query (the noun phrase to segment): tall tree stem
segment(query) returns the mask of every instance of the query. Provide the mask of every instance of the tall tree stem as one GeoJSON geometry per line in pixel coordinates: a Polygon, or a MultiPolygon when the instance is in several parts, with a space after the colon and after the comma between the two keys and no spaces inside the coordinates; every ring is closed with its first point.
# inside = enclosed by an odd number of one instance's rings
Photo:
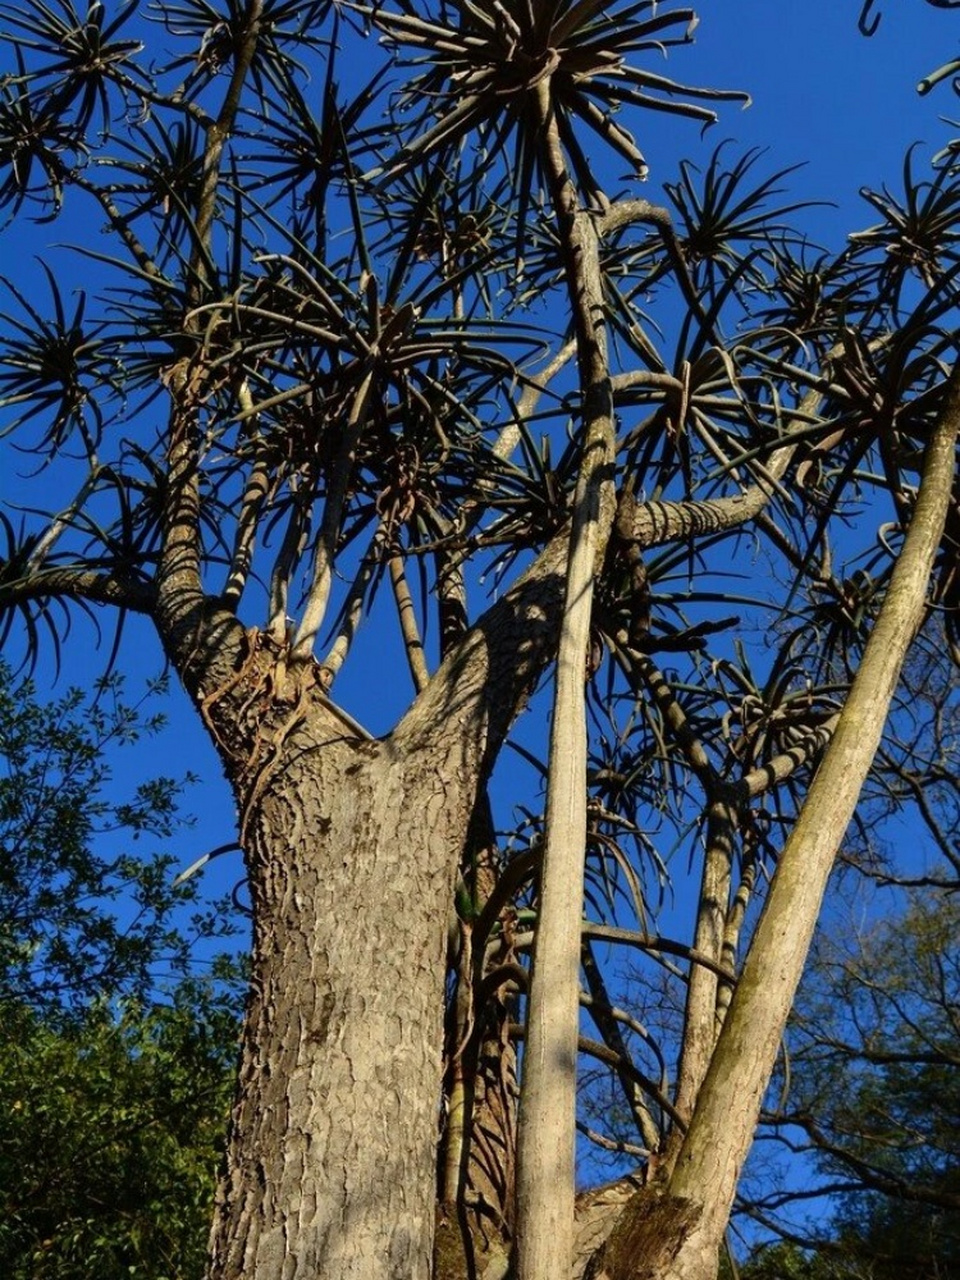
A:
{"type": "Polygon", "coordinates": [[[928,445],[916,507],[884,601],[834,735],[781,856],[770,891],[669,1185],[672,1194],[704,1206],[698,1223],[681,1250],[668,1280],[691,1280],[711,1274],[717,1252],[807,954],[833,864],[880,741],[905,656],[923,618],[930,575],[944,526],[955,473],[955,447],[960,426],[960,372],[955,369],[948,380],[944,403],[928,445]]]}
{"type": "Polygon", "coordinates": [[[614,427],[612,391],[608,367],[598,240],[591,214],[578,208],[576,193],[567,171],[550,102],[549,79],[540,85],[543,166],[551,186],[564,254],[576,336],[583,423],[583,444],[568,552],[565,597],[559,641],[554,709],[550,740],[545,829],[536,936],[527,1023],[519,1133],[516,1270],[517,1280],[548,1280],[570,1274],[573,1256],[576,1070],[579,1021],[579,979],[586,817],[585,665],[590,628],[594,572],[602,557],[615,512],[613,481],[614,427]]]}

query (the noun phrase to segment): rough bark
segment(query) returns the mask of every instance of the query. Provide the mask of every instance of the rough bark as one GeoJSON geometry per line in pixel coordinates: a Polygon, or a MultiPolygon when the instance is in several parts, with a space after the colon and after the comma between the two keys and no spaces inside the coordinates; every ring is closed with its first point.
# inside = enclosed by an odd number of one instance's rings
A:
{"type": "MultiPolygon", "coordinates": [[[[226,1176],[219,1192],[209,1274],[216,1277],[258,1276],[258,1280],[308,1275],[426,1280],[431,1270],[445,947],[454,879],[479,769],[453,734],[441,753],[406,753],[392,744],[357,737],[317,699],[302,673],[293,675],[286,735],[273,729],[256,767],[234,761],[234,775],[249,806],[242,822],[255,924],[252,983],[226,1176]]],[[[254,663],[228,696],[255,704],[259,696],[254,663]]]]}
{"type": "Polygon", "coordinates": [[[225,1177],[218,1196],[208,1276],[218,1280],[254,1275],[263,1280],[307,1274],[371,1280],[425,1280],[430,1273],[435,1207],[445,955],[453,888],[471,815],[490,762],[553,650],[561,592],[562,540],[558,540],[455,648],[387,740],[376,743],[325,697],[319,664],[292,661],[288,648],[262,633],[247,632],[216,602],[197,597],[192,580],[169,592],[161,617],[168,652],[202,712],[237,796],[255,920],[252,994],[245,1025],[240,1080],[225,1177]]]}
{"type": "Polygon", "coordinates": [[[700,1213],[699,1207],[691,1201],[646,1189],[633,1196],[622,1209],[610,1234],[588,1263],[583,1280],[660,1280],[668,1274],[674,1257],[695,1230],[700,1213]]]}

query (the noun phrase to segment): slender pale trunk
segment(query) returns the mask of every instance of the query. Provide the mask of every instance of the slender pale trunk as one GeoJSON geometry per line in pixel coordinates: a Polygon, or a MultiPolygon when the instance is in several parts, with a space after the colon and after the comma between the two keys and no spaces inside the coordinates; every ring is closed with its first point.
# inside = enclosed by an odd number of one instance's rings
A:
{"type": "Polygon", "coordinates": [[[907,650],[922,620],[933,561],[940,542],[954,478],[955,445],[960,424],[960,377],[955,370],[948,383],[945,403],[929,443],[915,511],[884,602],[833,737],[778,862],[777,870],[669,1185],[670,1196],[698,1207],[698,1218],[663,1280],[710,1280],[716,1273],[718,1251],[802,970],[833,864],[877,749],[907,650]]]}
{"type": "Polygon", "coordinates": [[[544,841],[538,901],[538,915],[524,1053],[518,1152],[516,1280],[550,1280],[571,1273],[574,1241],[576,1067],[579,1023],[579,978],[587,796],[585,698],[586,661],[591,621],[593,582],[615,514],[612,470],[614,443],[612,390],[608,370],[597,235],[590,215],[576,208],[576,194],[566,173],[546,79],[540,91],[545,169],[551,176],[576,330],[583,419],[583,448],[570,539],[550,741],[544,841]]]}
{"type": "MultiPolygon", "coordinates": [[[[694,940],[695,951],[717,963],[721,961],[730,890],[737,815],[734,806],[725,800],[714,800],[709,807],[704,863],[694,940]]],[[[714,969],[699,964],[691,966],[685,1013],[682,1055],[678,1075],[676,1108],[685,1121],[690,1116],[711,1058],[719,1029],[717,1014],[718,975],[714,969]]],[[[679,1148],[681,1137],[680,1130],[672,1130],[669,1150],[674,1154],[679,1148]]]]}

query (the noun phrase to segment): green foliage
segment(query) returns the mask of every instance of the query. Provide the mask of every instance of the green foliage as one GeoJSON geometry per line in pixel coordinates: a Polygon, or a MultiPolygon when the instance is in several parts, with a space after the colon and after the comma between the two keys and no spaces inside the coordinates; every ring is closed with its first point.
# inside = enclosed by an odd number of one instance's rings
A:
{"type": "MultiPolygon", "coordinates": [[[[227,954],[211,955],[198,978],[198,942],[207,950],[234,931],[222,904],[202,904],[196,881],[176,889],[171,855],[102,851],[153,837],[166,839],[185,824],[177,809],[185,783],[163,777],[142,783],[129,798],[114,799],[107,756],[163,728],[163,716],[125,703],[119,678],[101,681],[92,704],[74,689],[49,707],[39,704],[30,681],[15,681],[7,665],[0,666],[0,1089],[0,1274],[13,1280],[90,1279],[196,1280],[200,1275],[236,1059],[239,966],[227,954]]],[[[164,694],[161,681],[146,690],[151,703],[164,694]]]]}
{"type": "Polygon", "coordinates": [[[225,903],[202,903],[196,880],[175,888],[177,860],[169,853],[134,854],[133,848],[150,837],[168,839],[186,824],[177,807],[189,778],[158,777],[144,782],[125,799],[110,798],[111,768],[107,755],[161,731],[164,715],[142,710],[164,695],[164,681],[150,683],[139,705],[124,702],[122,681],[117,675],[100,682],[93,703],[73,689],[52,706],[39,704],[31,681],[16,681],[6,663],[0,665],[0,1007],[22,1005],[60,1014],[123,995],[143,1001],[161,976],[170,979],[185,975],[194,961],[197,942],[210,943],[235,933],[234,914],[225,903]]]}
{"type": "MultiPolygon", "coordinates": [[[[960,1028],[956,1016],[960,1005],[960,908],[953,897],[930,903],[917,898],[904,914],[885,920],[865,940],[856,960],[841,951],[822,959],[838,977],[836,993],[856,1028],[866,1029],[851,1045],[832,1035],[833,1074],[828,1076],[824,1126],[829,1144],[823,1158],[827,1170],[860,1172],[866,1187],[876,1186],[881,1193],[848,1198],[837,1215],[840,1239],[849,1258],[874,1280],[931,1280],[960,1271],[960,1028]]],[[[831,1025],[828,1020],[817,1038],[822,1042],[831,1025]]],[[[829,1055],[831,1046],[820,1044],[819,1053],[829,1055]]]]}
{"type": "Polygon", "coordinates": [[[788,1256],[799,1264],[807,1255],[797,1250],[762,1250],[744,1274],[752,1279],[781,1274],[807,1278],[862,1277],[866,1280],[937,1280],[960,1270],[960,1104],[960,962],[955,941],[960,934],[960,908],[952,896],[914,896],[906,910],[881,919],[866,933],[838,931],[819,941],[796,1012],[791,1037],[791,1105],[778,1115],[778,1122],[800,1129],[834,1207],[826,1232],[819,1221],[807,1227],[818,1247],[800,1272],[767,1270],[769,1260],[788,1256]]]}
{"type": "Polygon", "coordinates": [[[234,1001],[200,983],[184,981],[170,1004],[145,1007],[130,1000],[117,1015],[105,1005],[93,1005],[68,1027],[58,1026],[22,1005],[6,1009],[0,1029],[0,1272],[10,1280],[121,1280],[200,1280],[232,1085],[236,1036],[234,1001]]]}
{"type": "MultiPolygon", "coordinates": [[[[739,1280],[840,1280],[840,1276],[833,1267],[795,1245],[782,1243],[757,1250],[745,1266],[739,1269],[739,1280]]],[[[723,1280],[731,1280],[733,1273],[728,1263],[721,1266],[720,1275],[723,1280]]]]}

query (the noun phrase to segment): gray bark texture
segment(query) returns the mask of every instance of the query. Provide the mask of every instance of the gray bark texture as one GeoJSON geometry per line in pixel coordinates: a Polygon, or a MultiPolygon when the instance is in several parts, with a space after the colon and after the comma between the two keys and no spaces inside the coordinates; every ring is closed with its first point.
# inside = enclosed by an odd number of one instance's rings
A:
{"type": "Polygon", "coordinates": [[[288,647],[196,603],[185,590],[186,614],[171,609],[166,643],[220,751],[237,800],[255,922],[252,979],[226,1173],[221,1183],[211,1241],[209,1280],[290,1280],[294,1277],[336,1276],[348,1280],[425,1280],[430,1275],[434,1233],[445,960],[455,878],[487,765],[550,655],[560,599],[561,541],[464,637],[387,740],[374,741],[326,699],[318,664],[292,661],[288,647]]]}
{"type": "Polygon", "coordinates": [[[212,1241],[210,1275],[272,1277],[331,1275],[426,1280],[431,1264],[445,954],[452,889],[479,768],[465,758],[462,739],[453,734],[439,757],[357,737],[308,691],[306,678],[294,667],[286,734],[270,733],[256,772],[246,769],[245,847],[256,922],[252,982],[226,1179],[221,1186],[212,1241]]]}

